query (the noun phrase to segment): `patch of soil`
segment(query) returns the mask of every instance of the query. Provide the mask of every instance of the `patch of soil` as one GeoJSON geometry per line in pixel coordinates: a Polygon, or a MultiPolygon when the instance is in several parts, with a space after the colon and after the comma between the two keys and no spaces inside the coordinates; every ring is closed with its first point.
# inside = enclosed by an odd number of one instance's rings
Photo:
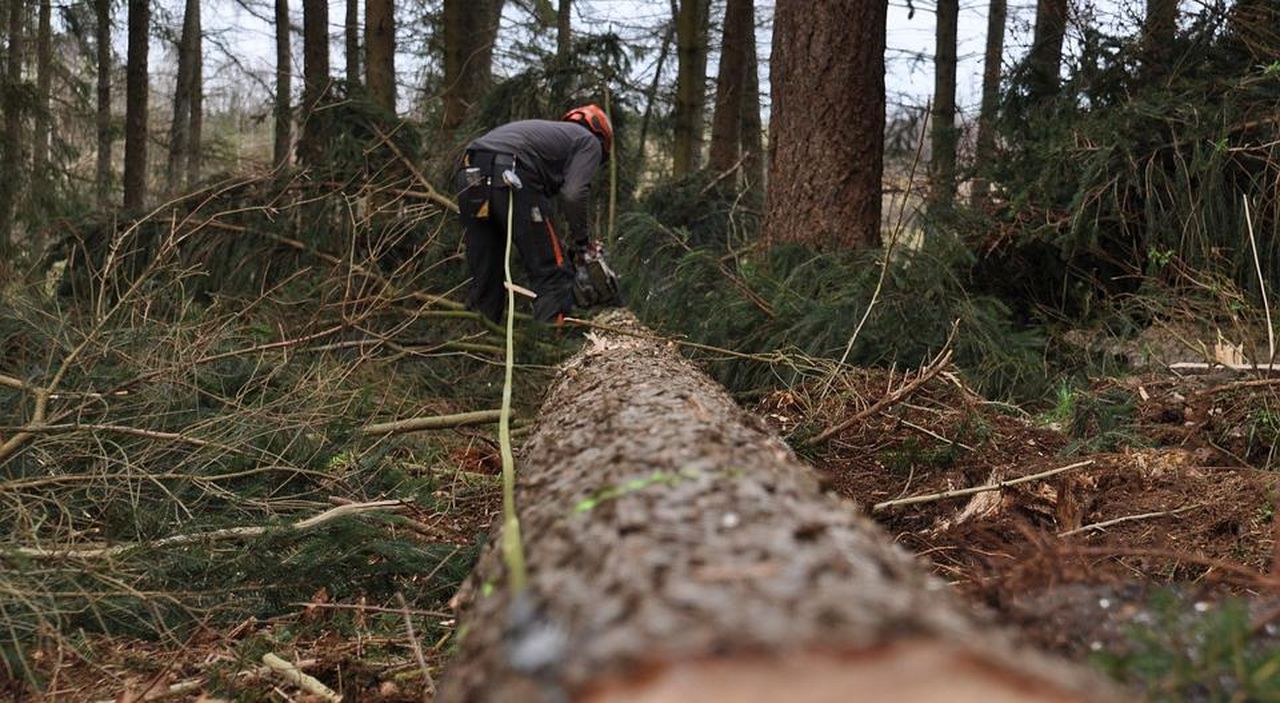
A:
{"type": "MultiPolygon", "coordinates": [[[[1192,588],[1210,598],[1226,594],[1248,595],[1274,583],[1275,517],[1280,475],[1251,465],[1244,459],[1265,454],[1242,426],[1279,399],[1256,395],[1280,391],[1278,383],[1242,383],[1237,379],[1148,377],[1104,382],[1094,391],[1131,393],[1134,407],[1125,438],[1149,445],[1091,453],[1080,452],[1109,429],[1073,421],[1076,437],[980,398],[944,373],[899,403],[833,438],[810,457],[832,490],[857,502],[911,551],[930,560],[938,576],[1023,629],[1029,639],[1079,654],[1100,636],[1091,633],[1101,620],[1097,609],[1045,608],[1047,601],[1094,589],[1123,593],[1125,588],[1174,585],[1192,588]],[[877,503],[992,484],[1087,461],[1086,465],[1046,478],[974,495],[873,509],[877,503]]],[[[823,400],[801,388],[767,397],[757,410],[781,431],[810,436],[831,420],[862,411],[905,380],[883,371],[861,370],[850,375],[823,400]]]]}

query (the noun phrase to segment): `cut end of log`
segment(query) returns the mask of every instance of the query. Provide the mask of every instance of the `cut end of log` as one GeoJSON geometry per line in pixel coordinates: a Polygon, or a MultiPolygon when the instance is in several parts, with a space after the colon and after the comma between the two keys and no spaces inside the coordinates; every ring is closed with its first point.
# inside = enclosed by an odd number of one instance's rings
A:
{"type": "Polygon", "coordinates": [[[1025,678],[985,664],[953,646],[931,641],[904,641],[862,652],[809,651],[778,656],[760,655],[700,659],[651,668],[641,675],[600,683],[576,699],[580,703],[699,703],[710,699],[726,703],[771,703],[789,701],[796,703],[845,703],[852,701],[911,703],[1082,703],[1090,699],[1050,689],[1042,681],[1025,678]]]}

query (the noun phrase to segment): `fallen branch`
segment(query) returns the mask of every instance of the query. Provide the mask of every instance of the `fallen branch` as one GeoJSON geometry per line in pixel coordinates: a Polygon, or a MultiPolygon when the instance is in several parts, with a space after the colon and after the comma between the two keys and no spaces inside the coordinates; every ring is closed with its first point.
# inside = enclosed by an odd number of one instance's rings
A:
{"type": "MultiPolygon", "coordinates": [[[[208,677],[198,677],[177,682],[170,685],[165,691],[154,691],[147,693],[145,700],[150,701],[161,700],[201,690],[208,682],[208,677]]],[[[272,674],[274,670],[267,666],[263,666],[250,670],[238,672],[234,678],[240,681],[259,678],[272,674]]],[[[300,660],[294,667],[298,669],[304,669],[314,667],[319,661],[315,659],[300,660]]],[[[123,691],[121,696],[96,701],[96,703],[117,703],[121,700],[128,699],[123,691]]]]}
{"type": "Polygon", "coordinates": [[[499,421],[501,410],[493,409],[454,414],[413,418],[366,425],[360,430],[364,434],[374,436],[429,430],[444,429],[493,423],[499,421]]]}
{"type": "Polygon", "coordinates": [[[1069,471],[1085,467],[1094,464],[1094,460],[1086,460],[1061,467],[1031,475],[970,488],[952,490],[881,502],[874,505],[871,511],[876,512],[887,508],[932,502],[993,491],[1020,484],[1051,477],[1069,471]]]}
{"type": "Polygon", "coordinates": [[[305,673],[295,665],[272,653],[268,652],[262,658],[263,663],[283,679],[306,692],[319,697],[331,703],[341,703],[342,697],[317,679],[305,673]]]}
{"type": "Polygon", "coordinates": [[[30,558],[60,558],[83,559],[108,558],[142,547],[159,548],[221,539],[256,537],[278,529],[293,531],[307,530],[341,517],[368,512],[402,508],[408,501],[394,499],[361,503],[352,503],[332,508],[309,518],[283,526],[249,526],[228,528],[187,534],[175,535],[146,543],[131,543],[109,546],[79,549],[49,549],[25,547],[9,548],[7,553],[30,558]]]}
{"type": "Polygon", "coordinates": [[[833,436],[899,402],[909,396],[926,383],[935,377],[945,368],[952,358],[952,352],[948,348],[927,367],[921,370],[917,378],[896,390],[886,395],[866,409],[844,420],[834,424],[805,442],[805,446],[813,446],[824,442],[833,436]]]}
{"type": "Polygon", "coordinates": [[[1172,510],[1160,511],[1124,516],[1057,533],[1060,538],[1094,530],[1101,530],[1111,526],[1128,522],[1175,515],[1201,507],[1201,503],[1172,510]]]}

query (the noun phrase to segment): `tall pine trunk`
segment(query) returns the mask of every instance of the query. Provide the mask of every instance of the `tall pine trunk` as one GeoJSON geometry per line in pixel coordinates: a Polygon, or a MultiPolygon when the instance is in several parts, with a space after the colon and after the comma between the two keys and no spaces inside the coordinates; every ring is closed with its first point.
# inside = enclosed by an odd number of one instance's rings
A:
{"type": "Polygon", "coordinates": [[[673,176],[680,177],[696,170],[699,166],[703,141],[703,127],[706,89],[707,35],[709,16],[709,0],[679,0],[679,6],[675,13],[678,68],[674,123],[673,176]]]}
{"type": "Polygon", "coordinates": [[[276,68],[276,79],[274,109],[274,135],[273,164],[279,166],[289,164],[292,133],[291,95],[292,79],[292,62],[291,29],[288,0],[275,0],[276,68]]]}
{"type": "Polygon", "coordinates": [[[492,55],[504,0],[443,0],[444,29],[444,81],[442,127],[446,130],[456,129],[464,122],[473,105],[485,94],[491,81],[492,55]]]}
{"type": "Polygon", "coordinates": [[[299,159],[304,165],[315,166],[324,160],[324,131],[315,115],[315,110],[324,101],[330,82],[328,0],[304,0],[303,7],[304,56],[303,129],[299,147],[299,159]]]}
{"type": "Polygon", "coordinates": [[[771,74],[773,105],[770,125],[768,203],[764,226],[765,239],[771,243],[800,242],[820,250],[876,246],[880,244],[881,204],[885,116],[885,43],[887,4],[879,1],[847,0],[813,3],[803,0],[778,0],[776,5],[771,74]]]}
{"type": "Polygon", "coordinates": [[[196,59],[194,55],[196,37],[198,30],[199,0],[185,0],[183,28],[178,45],[178,62],[172,111],[167,176],[167,184],[170,194],[180,190],[186,171],[186,163],[190,148],[191,107],[196,59]]]}
{"type": "Polygon", "coordinates": [[[755,33],[755,20],[753,12],[749,34],[745,39],[747,48],[746,61],[746,80],[743,99],[741,105],[741,132],[743,156],[742,172],[746,189],[753,205],[757,205],[762,200],[765,181],[765,167],[760,95],[759,66],[755,33]]]}
{"type": "Polygon", "coordinates": [[[956,187],[956,157],[958,138],[956,123],[956,97],[957,41],[959,0],[937,0],[935,67],[935,80],[931,130],[931,145],[932,197],[935,204],[948,205],[953,201],[956,187]]]}
{"type": "Polygon", "coordinates": [[[366,0],[366,48],[367,52],[366,67],[366,83],[371,99],[389,113],[395,113],[396,109],[395,39],[394,6],[393,0],[366,0]]]}
{"type": "Polygon", "coordinates": [[[126,210],[142,208],[147,195],[148,107],[149,76],[148,69],[150,7],[148,0],[128,0],[128,40],[126,78],[125,154],[123,183],[124,191],[123,204],[126,210]]]}
{"type": "Polygon", "coordinates": [[[1178,0],[1147,0],[1142,39],[1143,72],[1150,79],[1159,78],[1168,72],[1170,62],[1173,58],[1172,47],[1176,34],[1179,7],[1178,0]]]}
{"type": "Polygon", "coordinates": [[[8,0],[7,31],[8,47],[4,74],[3,97],[4,109],[2,177],[0,177],[0,253],[4,253],[12,247],[16,208],[22,184],[22,111],[23,100],[21,94],[22,66],[25,55],[23,24],[26,2],[22,0],[8,0]]]}
{"type": "Polygon", "coordinates": [[[572,0],[559,0],[557,15],[557,60],[561,68],[567,65],[572,51],[572,0]]]}
{"type": "Polygon", "coordinates": [[[35,117],[33,147],[33,172],[43,178],[47,174],[52,134],[51,92],[52,78],[51,0],[40,0],[37,36],[37,104],[35,108],[35,117]]]}
{"type": "Polygon", "coordinates": [[[996,125],[1000,94],[1005,26],[1007,15],[1007,0],[990,0],[985,52],[981,104],[975,150],[975,176],[971,193],[973,206],[980,207],[985,203],[989,190],[987,175],[990,171],[995,151],[996,125]]]}
{"type": "Polygon", "coordinates": [[[201,17],[198,0],[194,8],[195,28],[193,45],[191,49],[192,57],[192,80],[188,135],[187,172],[186,176],[188,189],[199,183],[201,166],[203,119],[203,36],[201,17]]]}
{"type": "Polygon", "coordinates": [[[111,74],[112,68],[111,45],[111,0],[93,0],[96,18],[95,29],[96,67],[97,73],[96,104],[97,158],[96,164],[95,189],[99,206],[105,206],[110,201],[113,133],[111,114],[111,74]]]}
{"type": "Polygon", "coordinates": [[[724,173],[737,166],[742,150],[742,124],[743,104],[746,99],[748,47],[754,28],[753,0],[727,0],[725,13],[708,161],[708,167],[715,174],[724,173]]]}
{"type": "Polygon", "coordinates": [[[1062,52],[1069,4],[1069,0],[1038,0],[1033,41],[1028,58],[1030,96],[1035,100],[1042,100],[1056,94],[1059,87],[1062,59],[1062,52]]]}
{"type": "Polygon", "coordinates": [[[344,29],[345,37],[345,59],[346,81],[353,87],[360,84],[360,40],[359,13],[358,0],[346,0],[344,29]]]}

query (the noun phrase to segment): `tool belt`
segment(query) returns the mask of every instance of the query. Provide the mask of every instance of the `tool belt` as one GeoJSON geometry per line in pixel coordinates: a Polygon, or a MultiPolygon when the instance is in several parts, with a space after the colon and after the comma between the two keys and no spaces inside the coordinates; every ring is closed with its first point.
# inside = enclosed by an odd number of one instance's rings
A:
{"type": "Polygon", "coordinates": [[[500,175],[503,171],[516,169],[517,160],[514,155],[484,150],[470,149],[465,154],[462,165],[457,174],[455,186],[460,213],[477,219],[488,219],[490,212],[490,204],[494,189],[505,187],[500,175]]]}

